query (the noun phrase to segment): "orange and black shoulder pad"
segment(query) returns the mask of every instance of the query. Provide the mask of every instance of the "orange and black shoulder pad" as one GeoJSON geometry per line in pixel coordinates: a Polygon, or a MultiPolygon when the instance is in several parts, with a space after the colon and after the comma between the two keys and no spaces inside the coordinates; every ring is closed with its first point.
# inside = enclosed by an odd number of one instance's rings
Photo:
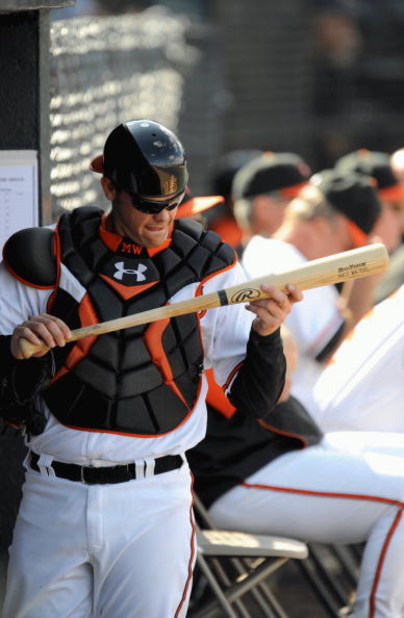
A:
{"type": "Polygon", "coordinates": [[[54,231],[48,228],[35,227],[37,228],[27,228],[19,231],[12,235],[7,241],[3,249],[3,255],[4,263],[9,272],[20,281],[27,285],[33,287],[46,289],[54,287],[57,279],[57,262],[54,250],[54,231]]]}

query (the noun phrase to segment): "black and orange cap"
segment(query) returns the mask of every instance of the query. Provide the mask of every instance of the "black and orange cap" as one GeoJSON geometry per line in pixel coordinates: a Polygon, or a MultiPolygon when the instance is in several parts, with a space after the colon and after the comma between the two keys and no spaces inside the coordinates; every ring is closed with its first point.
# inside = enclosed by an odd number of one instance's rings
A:
{"type": "Polygon", "coordinates": [[[250,198],[263,194],[268,194],[272,192],[277,192],[287,198],[294,198],[297,194],[309,180],[311,174],[311,170],[307,163],[299,155],[292,153],[264,152],[262,155],[254,159],[241,168],[234,177],[232,192],[234,200],[250,198]]]}
{"type": "Polygon", "coordinates": [[[322,171],[313,175],[311,179],[311,183],[318,187],[331,207],[338,211],[359,228],[362,232],[362,239],[364,239],[364,235],[369,235],[381,212],[381,207],[375,182],[369,176],[356,172],[342,173],[335,169],[331,169],[322,171]]]}
{"type": "Polygon", "coordinates": [[[363,148],[347,154],[338,159],[335,164],[335,169],[343,173],[358,172],[374,178],[381,198],[390,199],[404,199],[404,186],[397,178],[391,166],[390,155],[389,153],[374,151],[363,148]]]}

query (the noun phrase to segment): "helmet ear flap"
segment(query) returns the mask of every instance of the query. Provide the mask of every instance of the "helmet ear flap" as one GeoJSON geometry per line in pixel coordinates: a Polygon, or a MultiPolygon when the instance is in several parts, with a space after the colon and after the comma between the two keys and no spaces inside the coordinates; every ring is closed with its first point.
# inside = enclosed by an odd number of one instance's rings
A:
{"type": "Polygon", "coordinates": [[[108,137],[105,144],[103,158],[97,157],[93,160],[91,166],[94,171],[100,171],[118,187],[141,197],[172,199],[184,192],[188,178],[185,151],[180,141],[175,134],[159,123],[149,120],[134,120],[120,125],[113,130],[108,137]]]}

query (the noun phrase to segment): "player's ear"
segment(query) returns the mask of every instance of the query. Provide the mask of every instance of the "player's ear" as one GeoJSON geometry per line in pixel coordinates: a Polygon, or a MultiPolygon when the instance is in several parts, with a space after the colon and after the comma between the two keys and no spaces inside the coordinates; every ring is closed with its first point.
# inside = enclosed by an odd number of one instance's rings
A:
{"type": "Polygon", "coordinates": [[[116,198],[117,190],[113,182],[108,178],[104,176],[103,176],[100,181],[105,197],[110,201],[111,201],[116,198]]]}

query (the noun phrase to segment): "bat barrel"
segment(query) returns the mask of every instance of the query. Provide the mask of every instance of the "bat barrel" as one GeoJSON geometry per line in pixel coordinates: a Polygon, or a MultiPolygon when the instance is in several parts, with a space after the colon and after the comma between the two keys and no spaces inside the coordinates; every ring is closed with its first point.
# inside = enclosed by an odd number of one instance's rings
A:
{"type": "Polygon", "coordinates": [[[246,282],[245,284],[226,289],[227,304],[233,304],[243,302],[251,302],[267,296],[261,289],[262,284],[270,284],[284,291],[287,285],[295,285],[303,291],[307,289],[328,285],[370,276],[386,270],[389,264],[389,257],[385,246],[381,243],[376,243],[371,245],[313,260],[285,272],[271,274],[246,282]]]}

